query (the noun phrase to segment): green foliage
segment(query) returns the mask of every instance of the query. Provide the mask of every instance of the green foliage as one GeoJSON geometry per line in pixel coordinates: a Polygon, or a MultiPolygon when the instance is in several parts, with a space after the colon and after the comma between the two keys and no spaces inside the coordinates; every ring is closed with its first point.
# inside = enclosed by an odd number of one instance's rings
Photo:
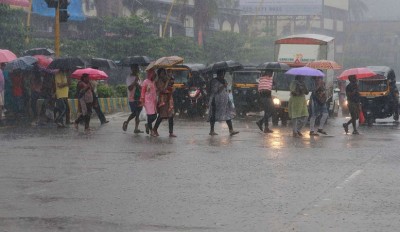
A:
{"type": "Polygon", "coordinates": [[[98,97],[103,98],[113,97],[114,96],[114,92],[111,86],[110,86],[106,84],[100,83],[97,87],[97,91],[98,97]]]}
{"type": "Polygon", "coordinates": [[[241,56],[240,51],[244,46],[246,41],[244,36],[237,33],[229,32],[215,32],[204,44],[204,48],[207,52],[207,60],[210,62],[225,60],[241,60],[241,56]]]}
{"type": "Polygon", "coordinates": [[[126,97],[127,95],[127,86],[123,84],[119,84],[121,85],[116,85],[115,88],[115,97],[126,97]]]}
{"type": "Polygon", "coordinates": [[[4,4],[0,4],[0,48],[10,50],[17,54],[22,52],[24,49],[25,39],[27,34],[23,24],[25,19],[24,14],[22,10],[11,9],[8,5],[4,4]]]}

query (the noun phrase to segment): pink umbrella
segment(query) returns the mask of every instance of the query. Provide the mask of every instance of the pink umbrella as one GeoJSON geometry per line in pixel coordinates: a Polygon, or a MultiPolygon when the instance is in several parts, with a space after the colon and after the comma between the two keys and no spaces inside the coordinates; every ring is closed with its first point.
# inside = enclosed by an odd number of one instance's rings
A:
{"type": "Polygon", "coordinates": [[[36,57],[38,61],[37,62],[39,66],[43,68],[47,68],[48,66],[53,60],[51,57],[43,55],[34,55],[35,59],[36,57]]]}
{"type": "Polygon", "coordinates": [[[83,74],[88,74],[90,80],[103,80],[108,79],[108,75],[103,71],[97,69],[89,68],[86,68],[82,69],[78,69],[73,72],[70,77],[75,79],[79,79],[81,78],[83,74]]]}
{"type": "Polygon", "coordinates": [[[16,55],[12,52],[8,50],[4,49],[0,49],[0,63],[6,63],[14,60],[17,59],[16,55]]]}
{"type": "Polygon", "coordinates": [[[30,7],[30,3],[29,0],[0,0],[0,3],[5,4],[17,6],[26,7],[30,7]]]}
{"type": "Polygon", "coordinates": [[[348,69],[342,72],[338,78],[338,79],[343,80],[348,80],[348,77],[352,75],[355,75],[357,79],[367,78],[372,77],[378,75],[370,69],[365,67],[360,67],[362,68],[354,68],[348,69]]]}

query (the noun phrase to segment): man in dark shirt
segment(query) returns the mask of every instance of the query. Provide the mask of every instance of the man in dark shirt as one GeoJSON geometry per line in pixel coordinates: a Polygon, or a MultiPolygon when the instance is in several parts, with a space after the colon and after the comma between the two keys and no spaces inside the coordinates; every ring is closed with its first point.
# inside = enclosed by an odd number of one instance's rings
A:
{"type": "Polygon", "coordinates": [[[343,124],[344,129],[347,135],[348,131],[348,127],[351,123],[353,127],[353,134],[359,134],[356,127],[356,122],[359,117],[360,107],[360,93],[359,95],[357,80],[355,75],[350,75],[348,78],[350,82],[346,87],[346,94],[348,102],[348,106],[351,117],[351,118],[348,122],[343,124]]]}

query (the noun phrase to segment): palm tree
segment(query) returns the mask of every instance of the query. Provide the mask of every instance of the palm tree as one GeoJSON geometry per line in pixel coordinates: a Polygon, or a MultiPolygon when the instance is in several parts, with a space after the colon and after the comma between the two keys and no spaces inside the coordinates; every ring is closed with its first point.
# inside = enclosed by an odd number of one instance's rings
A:
{"type": "Polygon", "coordinates": [[[358,21],[364,18],[364,15],[367,11],[368,13],[368,7],[365,2],[362,1],[364,0],[349,0],[349,21],[358,21]]]}

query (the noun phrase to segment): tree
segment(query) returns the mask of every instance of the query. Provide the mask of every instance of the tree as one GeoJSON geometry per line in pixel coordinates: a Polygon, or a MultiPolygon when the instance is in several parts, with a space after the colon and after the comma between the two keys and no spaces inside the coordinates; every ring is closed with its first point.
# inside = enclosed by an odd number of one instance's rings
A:
{"type": "Polygon", "coordinates": [[[0,4],[0,48],[7,49],[16,52],[20,52],[24,50],[24,41],[26,34],[26,32],[24,28],[24,24],[23,19],[25,18],[22,10],[11,9],[8,5],[4,4],[0,4]]]}

